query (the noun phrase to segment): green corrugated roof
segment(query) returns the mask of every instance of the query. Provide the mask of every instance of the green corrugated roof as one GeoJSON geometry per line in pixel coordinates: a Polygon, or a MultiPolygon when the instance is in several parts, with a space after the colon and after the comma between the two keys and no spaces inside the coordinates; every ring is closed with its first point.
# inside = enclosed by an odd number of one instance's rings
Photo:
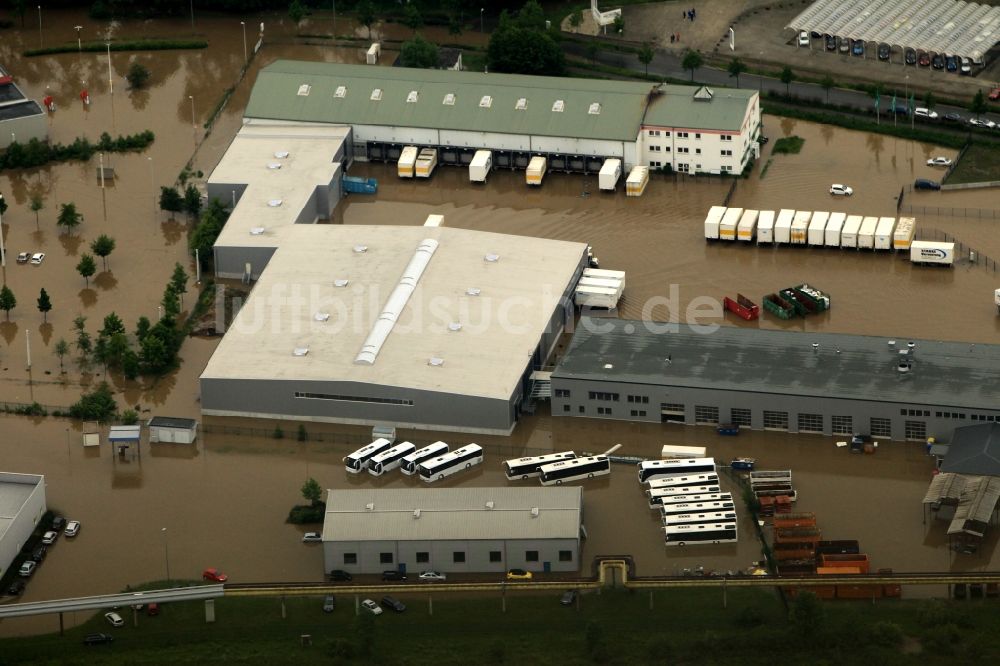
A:
{"type": "MultiPolygon", "coordinates": [[[[623,141],[635,141],[641,124],[652,84],[645,83],[419,69],[279,60],[263,69],[256,80],[244,115],[249,118],[379,125],[569,137],[623,141]],[[369,99],[374,88],[383,89],[381,102],[369,99]],[[487,95],[492,97],[491,108],[480,108],[480,99],[487,95]],[[551,111],[556,100],[563,100],[566,108],[560,113],[551,111]],[[308,97],[296,94],[303,83],[311,86],[308,97]],[[346,87],[347,95],[339,100],[334,94],[339,85],[346,87]],[[596,101],[601,106],[599,115],[589,114],[589,106],[596,101]],[[527,98],[526,111],[514,109],[519,98],[527,98]],[[446,94],[455,94],[454,106],[442,104],[446,94]],[[417,103],[407,103],[407,97],[412,90],[418,93],[417,103]]],[[[691,95],[695,89],[681,87],[691,95]]]]}
{"type": "Polygon", "coordinates": [[[739,131],[746,113],[748,100],[758,93],[751,90],[720,88],[698,88],[676,85],[665,85],[660,87],[659,92],[652,97],[645,115],[644,124],[654,126],[739,131]],[[710,99],[705,99],[706,95],[703,91],[709,91],[710,99]]]}

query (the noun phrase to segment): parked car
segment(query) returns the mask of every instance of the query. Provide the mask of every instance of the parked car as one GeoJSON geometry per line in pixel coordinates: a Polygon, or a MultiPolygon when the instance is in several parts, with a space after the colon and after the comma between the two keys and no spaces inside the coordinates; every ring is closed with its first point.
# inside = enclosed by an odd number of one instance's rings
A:
{"type": "Polygon", "coordinates": [[[47,547],[44,545],[39,545],[32,551],[31,557],[32,561],[37,563],[41,563],[44,559],[47,553],[47,547]]]}
{"type": "Polygon", "coordinates": [[[30,263],[33,265],[40,265],[43,261],[45,257],[45,253],[36,253],[31,256],[30,263]]]}
{"type": "Polygon", "coordinates": [[[891,54],[891,47],[887,44],[882,43],[878,47],[878,60],[889,61],[891,54]]]}
{"type": "Polygon", "coordinates": [[[29,260],[30,254],[26,252],[20,252],[17,256],[16,262],[19,264],[26,264],[29,260]]]}
{"type": "Polygon", "coordinates": [[[950,122],[960,122],[964,119],[957,113],[951,112],[953,113],[948,113],[943,116],[943,119],[950,122]]]}
{"type": "Polygon", "coordinates": [[[927,160],[927,166],[951,166],[952,162],[950,158],[940,156],[927,160]]]}
{"type": "Polygon", "coordinates": [[[927,179],[916,179],[914,182],[914,189],[925,190],[940,190],[940,184],[935,181],[927,179]]]}
{"type": "Polygon", "coordinates": [[[904,52],[904,58],[905,64],[913,66],[917,64],[917,51],[911,48],[907,48],[904,52]]]}
{"type": "Polygon", "coordinates": [[[922,107],[916,107],[914,110],[914,117],[921,117],[931,119],[936,119],[940,116],[938,113],[928,108],[922,107]]]}
{"type": "Polygon", "coordinates": [[[970,58],[962,58],[960,66],[960,73],[963,75],[970,75],[972,70],[972,62],[970,58]]]}
{"type": "Polygon", "coordinates": [[[969,125],[975,127],[979,127],[991,129],[996,127],[996,123],[992,121],[987,119],[975,118],[971,118],[967,121],[969,125]]]}
{"type": "Polygon", "coordinates": [[[121,627],[125,624],[123,618],[116,612],[112,611],[104,614],[104,616],[109,623],[114,627],[121,627]]]}
{"type": "Polygon", "coordinates": [[[83,644],[88,646],[105,644],[113,642],[114,638],[112,635],[101,633],[87,634],[83,640],[83,644]]]}
{"type": "Polygon", "coordinates": [[[825,40],[826,49],[829,51],[837,51],[837,41],[834,36],[828,35],[825,40]]]}
{"type": "Polygon", "coordinates": [[[59,532],[55,531],[48,531],[44,533],[42,539],[42,543],[46,545],[50,545],[54,543],[58,537],[59,532]]]}
{"type": "Polygon", "coordinates": [[[946,56],[945,61],[945,67],[947,71],[952,72],[957,72],[959,68],[958,62],[955,56],[946,56]]]}
{"type": "Polygon", "coordinates": [[[424,581],[442,581],[446,580],[446,575],[442,573],[431,570],[430,570],[419,573],[419,580],[424,581]]]}
{"type": "Polygon", "coordinates": [[[391,596],[386,595],[382,597],[381,602],[382,606],[390,609],[397,613],[401,613],[405,611],[407,607],[403,603],[391,596]]]}
{"type": "Polygon", "coordinates": [[[326,613],[330,613],[334,611],[335,605],[334,595],[325,595],[322,610],[326,613]]]}
{"type": "Polygon", "coordinates": [[[511,568],[506,575],[507,580],[532,580],[533,574],[529,571],[518,568],[511,568]]]}
{"type": "Polygon", "coordinates": [[[832,184],[830,188],[830,195],[849,196],[853,195],[853,189],[847,185],[839,184],[832,184]]]}
{"type": "Polygon", "coordinates": [[[322,542],[322,538],[321,533],[317,532],[306,532],[302,538],[302,543],[318,543],[322,542]]]}
{"type": "Polygon", "coordinates": [[[55,515],[52,520],[51,529],[56,531],[60,531],[64,528],[66,521],[64,517],[59,515],[55,515]]]}
{"type": "Polygon", "coordinates": [[[931,56],[925,52],[920,52],[918,58],[918,64],[923,67],[927,67],[931,65],[932,61],[931,56]]]}
{"type": "Polygon", "coordinates": [[[26,587],[25,581],[18,579],[14,579],[11,583],[7,590],[8,595],[14,596],[18,596],[22,594],[26,587]]]}
{"type": "Polygon", "coordinates": [[[578,593],[577,590],[567,590],[561,595],[560,600],[560,604],[565,606],[569,606],[573,605],[576,601],[578,593]]]}
{"type": "Polygon", "coordinates": [[[160,615],[160,608],[158,603],[154,602],[147,605],[146,612],[147,616],[152,617],[160,615]]]}
{"type": "Polygon", "coordinates": [[[27,560],[21,564],[18,572],[20,576],[26,578],[32,576],[34,572],[37,567],[37,563],[32,560],[27,560]]]}
{"type": "Polygon", "coordinates": [[[352,581],[352,575],[344,570],[332,570],[329,574],[329,580],[335,582],[348,582],[352,581]]]}
{"type": "Polygon", "coordinates": [[[723,435],[732,436],[739,435],[740,431],[739,426],[732,424],[719,424],[716,428],[718,434],[723,435]]]}
{"type": "Polygon", "coordinates": [[[804,31],[800,31],[798,38],[798,46],[810,46],[810,38],[808,33],[804,31]]]}
{"type": "Polygon", "coordinates": [[[838,38],[839,46],[839,52],[845,54],[850,53],[850,40],[846,38],[840,37],[842,38],[838,38]]]}
{"type": "Polygon", "coordinates": [[[366,610],[374,615],[378,615],[382,614],[382,610],[372,599],[366,599],[361,602],[361,606],[366,610]]]}
{"type": "Polygon", "coordinates": [[[66,526],[65,532],[65,536],[71,538],[77,536],[81,527],[81,522],[74,520],[68,522],[66,526]]]}
{"type": "Polygon", "coordinates": [[[989,100],[994,101],[1000,100],[1000,87],[996,87],[989,92],[987,96],[989,100]]]}
{"type": "Polygon", "coordinates": [[[851,51],[854,56],[863,56],[865,53],[865,42],[862,40],[854,40],[852,43],[851,51]]]}
{"type": "Polygon", "coordinates": [[[204,570],[202,576],[204,580],[222,583],[226,582],[228,580],[228,576],[217,568],[209,568],[204,570]]]}
{"type": "Polygon", "coordinates": [[[386,570],[382,572],[382,581],[407,581],[407,576],[403,573],[396,570],[386,570]]]}
{"type": "Polygon", "coordinates": [[[945,65],[945,60],[943,56],[939,54],[935,54],[931,59],[931,64],[934,69],[940,70],[944,69],[945,65]]]}

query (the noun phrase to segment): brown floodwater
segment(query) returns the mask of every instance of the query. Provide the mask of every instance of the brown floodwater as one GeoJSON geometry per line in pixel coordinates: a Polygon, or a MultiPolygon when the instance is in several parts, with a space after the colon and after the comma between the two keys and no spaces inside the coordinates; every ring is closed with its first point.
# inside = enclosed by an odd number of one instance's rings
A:
{"type": "MultiPolygon", "coordinates": [[[[61,337],[71,340],[71,321],[86,315],[92,333],[106,314],[116,310],[131,330],[138,315],[156,316],[159,297],[176,261],[192,267],[186,248],[187,220],[171,220],[154,209],[154,188],[172,181],[192,156],[194,167],[208,174],[236,133],[256,70],[279,57],[358,63],[364,49],[290,43],[288,20],[266,23],[278,43],[266,43],[207,137],[201,125],[226,88],[234,85],[242,63],[242,34],[233,16],[197,16],[196,33],[211,35],[211,46],[201,51],[114,54],[115,95],[107,93],[107,56],[68,54],[26,60],[18,55],[38,33],[5,31],[0,56],[31,97],[54,94],[59,108],[49,119],[54,141],[153,129],[159,138],[145,154],[108,156],[117,176],[111,187],[99,188],[95,160],[0,175],[0,189],[12,204],[3,222],[11,260],[3,275],[20,301],[9,322],[0,322],[0,400],[67,405],[104,371],[81,374],[69,358],[64,382],[51,346],[61,337]],[[90,241],[103,232],[119,243],[108,265],[86,286],[74,268],[90,241]],[[154,73],[147,92],[127,92],[120,78],[131,57],[139,57],[154,73]],[[73,236],[58,235],[54,222],[59,202],[74,201],[86,219],[73,236]],[[49,292],[54,305],[45,327],[33,303],[41,286],[49,292]],[[45,251],[43,266],[15,265],[12,256],[20,251],[45,251]],[[47,197],[39,226],[26,206],[35,191],[47,197]],[[93,102],[85,108],[76,96],[85,79],[93,102]],[[30,329],[33,368],[26,372],[26,334],[30,329]],[[194,97],[196,128],[192,128],[190,97],[194,97]]],[[[701,224],[708,207],[721,202],[732,181],[717,178],[675,179],[656,175],[642,198],[598,192],[596,178],[549,173],[541,189],[527,189],[521,172],[494,172],[485,186],[471,187],[464,169],[440,167],[430,182],[400,181],[386,164],[357,164],[351,173],[379,178],[378,196],[351,196],[337,209],[335,224],[421,224],[428,213],[441,213],[449,225],[591,243],[603,266],[629,272],[622,317],[668,318],[666,306],[648,307],[651,298],[669,296],[675,284],[680,318],[694,297],[744,293],[753,299],[790,283],[810,282],[831,294],[835,307],[821,317],[786,324],[767,318],[751,324],[726,320],[731,325],[850,332],[993,342],[1000,324],[990,295],[998,278],[978,267],[914,268],[904,258],[853,251],[769,248],[704,243],[701,224]]],[[[172,578],[193,578],[206,566],[220,566],[236,581],[318,580],[322,572],[322,548],[300,544],[301,529],[283,523],[304,479],[312,475],[325,487],[419,485],[409,478],[348,478],[339,460],[366,436],[366,428],[309,425],[309,431],[336,436],[334,442],[293,442],[294,424],[283,424],[286,439],[207,433],[193,446],[143,444],[141,458],[123,461],[81,447],[79,426],[63,420],[0,417],[0,469],[46,474],[49,505],[84,524],[80,538],[59,542],[28,586],[25,601],[117,591],[128,584],[165,577],[168,558],[172,578]]],[[[718,460],[750,454],[765,468],[792,470],[800,498],[797,510],[816,512],[825,539],[858,539],[876,567],[912,570],[996,569],[995,533],[976,556],[957,556],[947,548],[943,523],[924,524],[920,504],[933,467],[918,445],[885,442],[874,456],[851,456],[827,437],[754,432],[727,439],[706,428],[553,418],[543,405],[538,414],[524,419],[511,438],[478,437],[488,452],[484,466],[447,484],[505,485],[499,462],[509,457],[559,450],[600,451],[622,442],[622,454],[655,456],[664,442],[707,446],[718,460]]],[[[797,208],[893,216],[899,190],[916,178],[940,175],[923,163],[930,157],[954,153],[929,145],[766,116],[769,145],[750,179],[738,181],[731,205],[756,208],[797,208]],[[770,155],[773,138],[794,134],[807,139],[800,155],[770,155]],[[847,182],[857,193],[849,200],[834,200],[827,193],[830,182],[847,182]]],[[[642,575],[675,574],[687,568],[744,569],[761,554],[748,519],[741,512],[739,544],[668,551],[630,466],[616,466],[610,477],[585,485],[586,563],[595,555],[631,553],[642,575]]],[[[193,338],[184,343],[181,369],[152,384],[128,382],[112,374],[121,407],[137,405],[144,415],[199,416],[197,379],[217,342],[193,338]]],[[[993,221],[940,214],[917,219],[1000,258],[993,221]]],[[[905,202],[920,206],[992,208],[994,192],[907,193],[905,202]]],[[[85,25],[84,38],[95,38],[104,29],[77,12],[54,13],[45,23],[44,42],[72,40],[72,25],[85,25]]],[[[126,23],[118,34],[157,36],[185,33],[187,21],[126,23]]],[[[0,622],[0,635],[54,630],[53,617],[0,622]]],[[[210,426],[233,425],[271,431],[275,424],[208,417],[210,426]]],[[[400,436],[463,443],[467,436],[402,432],[400,436]]]]}

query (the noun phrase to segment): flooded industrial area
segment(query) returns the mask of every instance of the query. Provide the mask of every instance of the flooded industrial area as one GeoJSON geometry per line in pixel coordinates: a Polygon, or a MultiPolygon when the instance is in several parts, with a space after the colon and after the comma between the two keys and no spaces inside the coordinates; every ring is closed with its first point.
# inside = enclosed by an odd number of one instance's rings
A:
{"type": "MultiPolygon", "coordinates": [[[[941,176],[926,160],[955,150],[767,115],[764,133],[771,138],[748,179],[654,175],[643,197],[599,191],[595,177],[550,173],[540,189],[527,189],[522,172],[493,171],[485,185],[470,185],[466,170],[441,166],[429,181],[399,181],[393,164],[356,163],[349,173],[378,179],[378,195],[351,195],[341,203],[331,224],[422,224],[428,214],[444,214],[444,225],[589,243],[604,267],[629,273],[620,317],[683,321],[694,298],[745,295],[753,299],[792,284],[809,283],[831,295],[832,309],[807,319],[744,321],[699,309],[699,322],[736,326],[995,343],[1000,323],[992,298],[1000,276],[965,260],[948,269],[914,266],[905,256],[867,251],[705,243],[702,223],[709,206],[722,204],[735,181],[729,205],[757,209],[786,208],[895,216],[902,190],[905,206],[934,208],[934,215],[913,214],[919,226],[949,234],[988,256],[1000,258],[999,218],[968,213],[998,207],[995,191],[909,192],[913,179],[941,176]],[[795,134],[806,140],[799,155],[771,155],[774,139],[795,134]],[[834,181],[852,185],[855,196],[836,199],[827,193],[834,181]]],[[[113,310],[132,331],[139,316],[155,317],[163,288],[178,261],[193,275],[184,307],[195,301],[194,264],[186,246],[190,221],[180,213],[172,219],[155,205],[160,186],[172,184],[188,162],[207,177],[235,134],[257,70],[280,57],[355,63],[363,49],[265,42],[242,81],[236,84],[244,59],[239,21],[213,16],[199,19],[199,30],[212,36],[208,50],[113,55],[114,95],[108,90],[107,59],[100,53],[21,58],[33,32],[5,32],[0,58],[31,98],[54,95],[58,109],[50,118],[50,138],[60,142],[153,130],[158,137],[149,151],[105,156],[116,177],[102,188],[97,176],[98,158],[19,172],[0,171],[0,187],[11,207],[3,219],[7,252],[46,252],[41,266],[8,264],[2,275],[19,300],[8,321],[0,322],[0,402],[68,406],[94,381],[111,380],[120,408],[137,407],[143,419],[156,414],[201,419],[198,379],[218,341],[192,337],[183,344],[180,369],[154,382],[130,381],[97,367],[81,374],[71,352],[63,375],[53,349],[59,339],[73,340],[72,320],[82,314],[93,333],[113,310]],[[103,232],[115,238],[118,247],[87,285],[74,268],[91,241],[103,232]],[[128,92],[121,73],[134,56],[153,70],[151,88],[128,92]],[[59,204],[73,201],[84,215],[83,224],[70,235],[54,226],[59,204]],[[228,87],[236,88],[206,137],[204,124],[228,87]],[[34,303],[43,286],[54,306],[43,324],[34,303]],[[38,226],[27,202],[37,192],[46,198],[38,226]],[[89,107],[78,98],[83,86],[92,95],[89,107]]],[[[49,507],[85,525],[76,541],[59,541],[28,586],[22,602],[105,593],[154,579],[195,579],[204,567],[220,566],[234,582],[315,581],[323,579],[323,546],[301,544],[302,529],[284,522],[306,479],[313,476],[324,488],[419,486],[414,478],[349,476],[340,460],[368,436],[369,429],[309,423],[307,442],[296,441],[294,423],[282,423],[284,438],[272,437],[275,421],[206,417],[196,445],[142,443],[140,455],[119,460],[108,448],[83,449],[79,424],[63,418],[0,415],[0,470],[44,474],[49,507]]],[[[925,520],[921,502],[935,465],[920,443],[882,442],[873,455],[851,455],[830,437],[744,430],[738,437],[723,437],[706,427],[552,417],[544,404],[507,438],[401,430],[399,437],[418,442],[480,443],[487,450],[483,466],[440,485],[507,486],[500,464],[508,458],[565,450],[601,452],[620,442],[622,455],[656,457],[663,443],[703,445],[718,462],[751,455],[760,469],[790,469],[799,495],[794,510],[815,512],[824,539],[857,539],[875,568],[903,571],[995,570],[1000,562],[993,529],[976,555],[960,555],[949,549],[944,523],[925,520]]],[[[742,571],[763,556],[754,526],[740,503],[739,544],[666,549],[657,513],[649,509],[633,466],[618,464],[609,476],[584,485],[584,575],[595,555],[633,555],[639,575],[677,575],[687,569],[742,571]]],[[[56,619],[45,617],[0,622],[0,635],[55,630],[56,619]]],[[[128,25],[129,34],[167,35],[175,24],[128,25]]],[[[83,21],[94,39],[100,26],[68,12],[65,27],[83,21]]],[[[725,475],[723,485],[741,495],[736,477],[725,475]]],[[[272,28],[286,39],[288,26],[272,28]]]]}

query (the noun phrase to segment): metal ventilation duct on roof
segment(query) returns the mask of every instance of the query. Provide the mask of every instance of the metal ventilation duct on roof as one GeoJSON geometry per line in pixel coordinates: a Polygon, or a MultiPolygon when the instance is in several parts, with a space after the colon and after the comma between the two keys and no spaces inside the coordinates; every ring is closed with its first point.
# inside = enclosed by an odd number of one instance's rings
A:
{"type": "Polygon", "coordinates": [[[272,199],[268,201],[268,206],[271,207],[278,207],[282,205],[282,200],[280,199],[272,199]]]}
{"type": "Polygon", "coordinates": [[[446,105],[453,106],[456,98],[454,93],[448,93],[444,96],[442,104],[446,105]]]}
{"type": "Polygon", "coordinates": [[[347,90],[345,86],[342,85],[337,87],[334,94],[335,98],[342,98],[346,97],[347,90]]]}
{"type": "Polygon", "coordinates": [[[419,92],[415,90],[408,92],[406,103],[416,103],[419,98],[419,92]]]}
{"type": "Polygon", "coordinates": [[[250,229],[250,234],[253,235],[263,235],[265,231],[265,227],[253,227],[251,228],[250,229]]]}
{"type": "Polygon", "coordinates": [[[299,86],[297,94],[299,96],[308,96],[311,90],[311,86],[308,84],[303,84],[299,86]]]}
{"type": "Polygon", "coordinates": [[[476,287],[471,287],[466,290],[466,295],[473,296],[479,296],[481,293],[481,289],[476,287]]]}
{"type": "Polygon", "coordinates": [[[280,159],[284,159],[288,157],[290,152],[286,151],[277,151],[274,153],[274,157],[280,159]]]}
{"type": "Polygon", "coordinates": [[[420,243],[393,291],[389,296],[355,360],[356,364],[373,365],[383,344],[392,330],[438,246],[438,242],[433,239],[424,239],[420,243]]]}
{"type": "Polygon", "coordinates": [[[281,169],[283,165],[279,162],[272,162],[267,165],[268,169],[274,170],[281,169]]]}
{"type": "Polygon", "coordinates": [[[296,347],[293,351],[293,355],[299,357],[306,356],[309,352],[309,347],[296,347]]]}
{"type": "Polygon", "coordinates": [[[428,361],[428,365],[432,366],[437,367],[443,366],[444,362],[444,359],[439,357],[431,357],[428,361]]]}
{"type": "Polygon", "coordinates": [[[353,246],[353,252],[360,254],[367,252],[369,246],[361,244],[353,246]]]}
{"type": "Polygon", "coordinates": [[[527,106],[527,99],[522,97],[518,99],[515,105],[515,110],[522,110],[520,111],[526,110],[527,106]]]}

